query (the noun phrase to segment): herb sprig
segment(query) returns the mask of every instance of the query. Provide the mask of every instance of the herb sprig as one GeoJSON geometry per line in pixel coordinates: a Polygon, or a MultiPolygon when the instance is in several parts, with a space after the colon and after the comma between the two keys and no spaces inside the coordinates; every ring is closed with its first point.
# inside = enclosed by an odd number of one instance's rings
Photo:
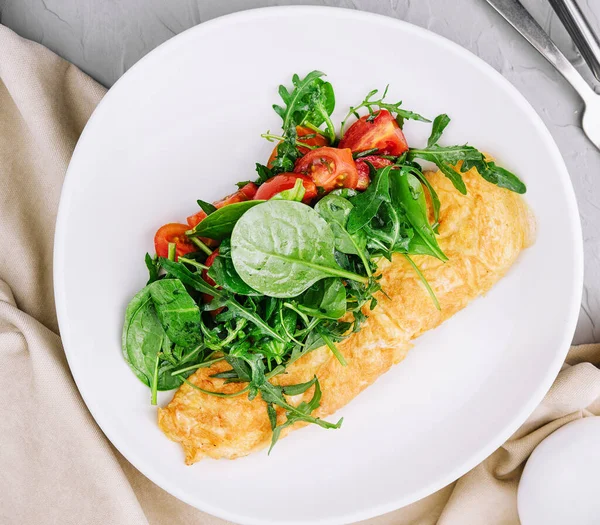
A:
{"type": "Polygon", "coordinates": [[[335,142],[335,127],[330,117],[335,107],[335,96],[331,84],[322,80],[324,73],[315,70],[309,73],[302,79],[297,75],[293,75],[292,80],[293,89],[291,90],[280,84],[278,92],[284,105],[273,104],[273,109],[282,119],[282,135],[278,136],[268,133],[261,135],[271,141],[278,140],[277,153],[272,163],[271,170],[273,174],[293,171],[296,160],[302,156],[299,148],[312,148],[298,139],[296,126],[304,126],[329,138],[330,142],[335,142]],[[325,123],[325,130],[320,129],[325,123]]]}
{"type": "Polygon", "coordinates": [[[389,85],[387,85],[379,99],[372,99],[379,93],[379,89],[374,89],[367,94],[361,103],[356,106],[351,106],[347,114],[341,124],[340,134],[343,138],[346,124],[351,115],[360,118],[359,110],[365,107],[374,119],[378,110],[384,109],[395,115],[401,128],[405,120],[414,120],[422,122],[432,122],[418,113],[401,108],[402,100],[395,103],[384,102],[389,89],[389,85]]]}

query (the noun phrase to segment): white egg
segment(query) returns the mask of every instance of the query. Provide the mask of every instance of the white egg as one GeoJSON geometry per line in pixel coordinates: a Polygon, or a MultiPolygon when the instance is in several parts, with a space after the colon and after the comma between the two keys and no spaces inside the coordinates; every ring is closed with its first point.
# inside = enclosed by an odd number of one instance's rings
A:
{"type": "Polygon", "coordinates": [[[565,425],[553,433],[538,445],[526,464],[518,490],[518,510],[522,525],[596,525],[600,523],[600,417],[587,417],[565,425]]]}

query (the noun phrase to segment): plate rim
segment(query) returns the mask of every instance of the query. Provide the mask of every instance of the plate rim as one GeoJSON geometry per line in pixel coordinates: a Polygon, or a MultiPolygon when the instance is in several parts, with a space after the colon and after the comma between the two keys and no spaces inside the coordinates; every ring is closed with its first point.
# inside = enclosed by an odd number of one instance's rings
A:
{"type": "MultiPolygon", "coordinates": [[[[69,368],[78,390],[93,419],[111,443],[137,470],[168,493],[199,510],[230,521],[252,525],[280,525],[277,521],[244,516],[221,507],[215,507],[206,501],[192,501],[149,463],[145,462],[118,437],[109,430],[95,401],[85,393],[85,386],[78,379],[75,353],[70,351],[69,335],[63,267],[66,226],[70,201],[73,197],[75,160],[79,158],[82,145],[98,117],[118,93],[118,86],[124,84],[148,63],[173,47],[178,46],[192,35],[219,25],[229,25],[240,19],[250,20],[266,16],[293,16],[294,12],[321,14],[327,11],[333,16],[339,15],[364,20],[372,20],[394,25],[400,30],[434,41],[442,48],[453,51],[504,88],[513,101],[521,108],[537,130],[553,156],[565,194],[565,201],[573,229],[574,249],[573,288],[568,318],[565,323],[564,336],[558,345],[560,349],[549,364],[546,375],[533,396],[515,412],[511,420],[495,438],[471,453],[467,459],[445,475],[434,480],[420,489],[398,497],[391,501],[346,514],[311,520],[313,524],[328,525],[354,522],[374,517],[399,509],[430,495],[458,479],[493,453],[515,432],[534,410],[551,387],[569,350],[577,323],[583,290],[583,276],[584,258],[581,222],[573,185],[565,162],[555,141],[539,115],[518,89],[489,64],[469,50],[441,35],[403,20],[375,13],[347,8],[326,6],[295,6],[266,7],[244,10],[221,16],[193,26],[164,42],[145,55],[118,79],[95,108],[78,140],[66,172],[61,192],[55,228],[53,258],[53,284],[58,323],[69,368]]],[[[301,525],[306,521],[286,520],[286,525],[301,525]]]]}

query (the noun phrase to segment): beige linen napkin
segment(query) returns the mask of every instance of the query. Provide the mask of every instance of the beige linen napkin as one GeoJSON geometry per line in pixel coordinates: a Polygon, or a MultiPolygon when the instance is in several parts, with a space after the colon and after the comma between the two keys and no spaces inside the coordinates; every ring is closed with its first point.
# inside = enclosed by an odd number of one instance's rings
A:
{"type": "MultiPolygon", "coordinates": [[[[52,292],[52,251],[55,217],[64,174],[77,138],[105,90],[81,72],[41,46],[25,40],[0,25],[0,383],[3,393],[0,408],[0,524],[131,525],[143,524],[214,525],[227,523],[179,502],[141,475],[112,448],[89,414],[71,378],[59,339],[52,292]]],[[[516,490],[523,464],[535,446],[558,427],[577,418],[600,413],[600,344],[573,348],[567,362],[544,401],[521,428],[502,448],[451,486],[404,509],[367,521],[379,525],[471,525],[517,524],[516,490]]]]}

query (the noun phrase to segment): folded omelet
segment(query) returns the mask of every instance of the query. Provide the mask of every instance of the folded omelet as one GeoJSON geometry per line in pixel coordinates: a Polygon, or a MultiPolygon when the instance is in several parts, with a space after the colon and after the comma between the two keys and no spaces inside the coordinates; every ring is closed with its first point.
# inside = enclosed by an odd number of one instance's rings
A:
{"type": "MultiPolygon", "coordinates": [[[[327,347],[311,352],[291,365],[286,373],[276,377],[272,382],[284,385],[305,382],[317,375],[322,387],[321,405],[312,415],[324,418],[348,403],[382,374],[405,357],[414,339],[446,320],[478,296],[484,294],[505,274],[523,249],[531,243],[534,235],[534,222],[527,206],[519,195],[485,182],[474,169],[463,175],[469,193],[462,196],[440,172],[427,172],[427,177],[438,193],[441,203],[438,242],[449,260],[445,263],[427,255],[413,258],[434,290],[442,309],[438,311],[417,275],[403,256],[394,256],[393,261],[380,260],[381,285],[388,297],[379,293],[378,304],[358,332],[337,345],[348,363],[343,367],[327,347]]],[[[166,407],[158,412],[159,427],[172,440],[182,444],[187,464],[192,464],[206,457],[232,459],[250,454],[269,445],[271,438],[271,429],[264,401],[258,397],[250,402],[245,394],[231,398],[220,398],[203,393],[184,383],[166,407]]],[[[233,393],[243,388],[238,384],[227,384],[210,376],[230,368],[228,364],[221,362],[212,367],[199,369],[188,380],[205,390],[233,393]]],[[[294,405],[311,398],[313,389],[288,399],[294,405]]],[[[304,425],[299,423],[284,430],[281,436],[304,425]]],[[[278,408],[278,425],[285,421],[284,412],[278,408]]]]}

